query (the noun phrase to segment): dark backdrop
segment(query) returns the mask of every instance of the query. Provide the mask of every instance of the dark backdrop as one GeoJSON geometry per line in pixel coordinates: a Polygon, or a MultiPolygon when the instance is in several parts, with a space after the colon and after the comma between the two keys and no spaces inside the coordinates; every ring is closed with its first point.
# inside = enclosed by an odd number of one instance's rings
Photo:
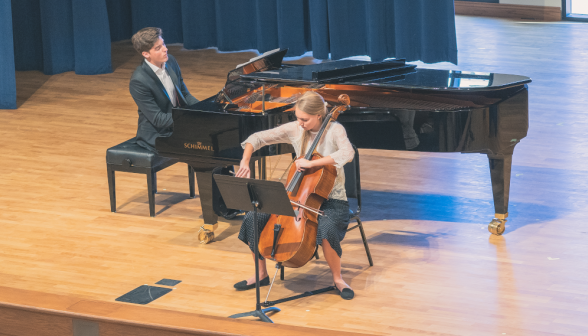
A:
{"type": "Polygon", "coordinates": [[[110,42],[129,39],[135,31],[147,26],[162,27],[166,43],[183,43],[186,49],[216,47],[222,51],[253,49],[263,52],[277,48],[289,48],[288,56],[297,56],[313,50],[313,57],[321,59],[339,59],[351,56],[366,55],[377,61],[392,57],[405,58],[409,61],[420,60],[427,63],[447,61],[457,64],[457,52],[453,0],[196,0],[10,0],[0,4],[0,26],[7,34],[0,34],[0,44],[9,47],[0,49],[0,108],[16,108],[16,94],[14,71],[39,70],[49,75],[69,71],[89,75],[112,72],[110,42]]]}
{"type": "Polygon", "coordinates": [[[499,0],[458,0],[461,1],[477,2],[494,3],[499,3],[499,0]]]}

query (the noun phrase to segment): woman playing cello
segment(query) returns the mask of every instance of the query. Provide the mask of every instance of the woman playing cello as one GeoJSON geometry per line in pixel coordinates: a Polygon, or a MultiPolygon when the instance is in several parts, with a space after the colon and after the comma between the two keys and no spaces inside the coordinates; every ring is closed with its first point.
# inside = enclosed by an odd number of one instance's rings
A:
{"type": "MultiPolygon", "coordinates": [[[[301,158],[295,161],[297,170],[302,171],[307,168],[334,165],[337,171],[337,176],[332,190],[327,199],[323,203],[320,210],[324,211],[324,216],[319,216],[317,235],[317,245],[322,245],[325,258],[331,270],[334,282],[342,297],[348,300],[353,298],[354,292],[343,279],[341,273],[341,259],[342,251],[340,243],[344,237],[349,223],[349,207],[346,196],[345,187],[345,177],[343,166],[352,160],[355,153],[343,126],[336,122],[331,122],[315,150],[324,157],[311,161],[301,158]]],[[[253,152],[266,145],[282,143],[292,143],[298,157],[304,156],[306,150],[315,138],[326,115],[326,107],[323,98],[317,93],[308,90],[298,101],[295,106],[295,113],[297,120],[272,129],[255,133],[245,140],[242,144],[244,152],[236,177],[250,177],[249,163],[253,152]]],[[[249,212],[245,217],[242,224],[239,237],[253,252],[254,230],[253,212],[249,212]]],[[[259,255],[259,277],[261,286],[269,285],[269,277],[267,271],[265,259],[259,255]]],[[[237,290],[245,290],[255,288],[255,274],[253,276],[234,285],[237,290]]],[[[270,214],[258,213],[258,232],[262,231],[269,219],[270,214]]]]}

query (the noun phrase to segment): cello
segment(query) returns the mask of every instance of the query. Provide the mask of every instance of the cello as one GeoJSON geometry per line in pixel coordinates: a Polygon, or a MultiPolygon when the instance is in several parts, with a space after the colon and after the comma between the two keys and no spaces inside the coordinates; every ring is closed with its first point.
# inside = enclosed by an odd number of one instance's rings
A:
{"type": "MultiPolygon", "coordinates": [[[[331,165],[308,168],[303,171],[297,171],[296,165],[292,165],[289,171],[286,186],[287,193],[297,217],[271,215],[261,234],[258,246],[259,252],[264,258],[276,261],[281,265],[293,268],[297,268],[306,264],[313,256],[317,248],[316,241],[318,226],[318,216],[323,215],[320,207],[325,199],[327,199],[333,187],[337,174],[335,166],[331,165]]],[[[341,112],[349,108],[350,100],[346,94],[342,94],[338,98],[340,105],[333,108],[326,116],[314,140],[303,158],[310,161],[322,158],[316,149],[325,131],[331,122],[336,120],[341,112]]]]}

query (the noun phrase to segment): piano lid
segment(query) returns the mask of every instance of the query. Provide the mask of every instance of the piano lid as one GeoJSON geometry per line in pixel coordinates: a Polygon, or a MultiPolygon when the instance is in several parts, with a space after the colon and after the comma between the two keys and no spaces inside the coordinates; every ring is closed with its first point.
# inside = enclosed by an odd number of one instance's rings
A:
{"type": "Polygon", "coordinates": [[[332,83],[369,86],[385,88],[400,88],[434,90],[449,90],[470,91],[503,89],[508,87],[521,85],[531,82],[530,78],[523,76],[493,73],[472,72],[448,70],[416,69],[416,65],[406,65],[403,60],[394,60],[382,62],[371,62],[352,60],[343,60],[310,65],[284,68],[241,75],[242,78],[254,81],[281,83],[286,82],[297,82],[301,84],[324,83],[332,83]]]}
{"type": "Polygon", "coordinates": [[[248,90],[248,86],[241,83],[239,81],[242,75],[246,75],[260,71],[266,71],[275,69],[279,69],[282,65],[282,60],[289,49],[275,49],[251,59],[250,61],[239,65],[228,73],[226,83],[223,89],[219,94],[217,99],[227,98],[232,99],[241,95],[248,90]]]}

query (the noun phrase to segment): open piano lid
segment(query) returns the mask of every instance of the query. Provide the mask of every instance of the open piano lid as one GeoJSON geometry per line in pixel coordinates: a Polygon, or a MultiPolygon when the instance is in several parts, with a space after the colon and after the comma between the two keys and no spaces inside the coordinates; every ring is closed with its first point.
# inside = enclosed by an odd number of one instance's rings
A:
{"type": "Polygon", "coordinates": [[[380,62],[372,62],[352,60],[343,60],[327,62],[302,66],[288,67],[284,67],[278,70],[262,71],[256,73],[244,74],[241,77],[245,79],[273,82],[290,82],[313,83],[340,83],[358,80],[363,81],[364,78],[388,78],[402,75],[412,71],[417,65],[407,65],[404,59],[394,59],[380,62]]]}
{"type": "Polygon", "coordinates": [[[342,60],[302,66],[287,66],[274,70],[265,70],[241,75],[241,79],[269,83],[282,83],[287,82],[303,84],[336,84],[359,85],[386,88],[397,88],[435,90],[483,91],[502,89],[509,87],[522,85],[531,82],[530,78],[524,76],[503,74],[448,70],[416,69],[416,65],[406,64],[404,59],[395,59],[379,62],[371,62],[355,60],[342,60]]]}
{"type": "Polygon", "coordinates": [[[217,96],[216,101],[227,100],[233,99],[240,96],[246,92],[252,86],[241,82],[240,80],[243,75],[251,74],[257,72],[268,71],[278,69],[282,66],[282,60],[289,49],[275,49],[253,58],[248,62],[239,65],[228,73],[226,83],[223,89],[217,96]]]}

